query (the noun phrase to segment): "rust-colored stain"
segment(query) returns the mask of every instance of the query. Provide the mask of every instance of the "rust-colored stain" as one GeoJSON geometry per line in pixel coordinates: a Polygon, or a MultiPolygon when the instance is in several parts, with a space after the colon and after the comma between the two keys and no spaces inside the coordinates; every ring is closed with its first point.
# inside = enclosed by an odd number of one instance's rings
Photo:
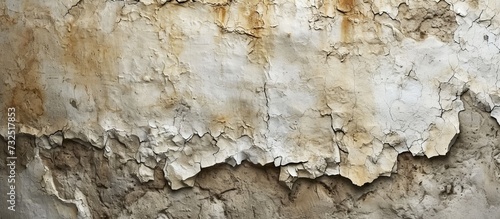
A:
{"type": "Polygon", "coordinates": [[[103,33],[92,28],[82,28],[77,24],[70,24],[70,30],[62,40],[64,54],[62,62],[68,70],[66,77],[77,86],[83,86],[88,94],[96,97],[95,101],[99,109],[112,110],[117,110],[110,101],[108,97],[108,85],[117,81],[118,76],[117,67],[120,52],[117,45],[117,39],[110,39],[103,33]]]}
{"type": "Polygon", "coordinates": [[[335,17],[336,13],[336,8],[337,0],[323,0],[320,7],[319,6],[319,11],[324,15],[330,17],[335,17]]]}
{"type": "Polygon", "coordinates": [[[253,36],[257,37],[262,37],[264,33],[265,29],[265,22],[263,16],[263,14],[260,14],[257,10],[257,6],[255,6],[251,5],[246,7],[240,8],[240,13],[244,15],[246,17],[247,21],[247,26],[253,36]]]}
{"type": "Polygon", "coordinates": [[[64,50],[64,63],[74,68],[80,80],[75,81],[75,83],[84,83],[90,85],[101,82],[102,80],[115,79],[116,73],[116,69],[115,64],[119,56],[118,52],[111,42],[104,34],[97,31],[88,30],[75,25],[73,25],[71,31],[66,36],[63,42],[64,50]]]}
{"type": "Polygon", "coordinates": [[[222,113],[218,112],[211,115],[211,122],[209,126],[216,129],[224,129],[227,134],[232,134],[236,137],[246,134],[253,133],[254,129],[257,124],[262,124],[261,116],[260,118],[259,114],[260,110],[259,111],[258,104],[253,103],[251,100],[240,99],[238,98],[232,98],[226,102],[219,108],[224,109],[230,109],[222,113]]]}
{"type": "Polygon", "coordinates": [[[214,6],[213,10],[215,22],[221,30],[216,38],[216,43],[220,45],[223,34],[240,34],[248,37],[249,41],[248,46],[248,57],[249,61],[263,66],[267,66],[270,52],[273,47],[273,37],[271,31],[271,16],[274,12],[273,11],[272,3],[267,0],[251,0],[247,1],[236,2],[226,5],[214,6]]]}
{"type": "Polygon", "coordinates": [[[20,42],[17,48],[17,55],[16,59],[19,70],[17,74],[19,80],[10,93],[10,105],[4,107],[6,108],[11,107],[16,107],[16,115],[18,122],[28,125],[36,124],[40,117],[44,115],[45,109],[44,105],[45,101],[44,91],[39,83],[40,77],[39,66],[39,62],[36,57],[37,53],[35,47],[35,36],[32,29],[27,29],[18,35],[16,41],[20,42]]]}
{"type": "Polygon", "coordinates": [[[352,37],[351,38],[352,33],[351,35],[352,24],[349,17],[348,16],[344,16],[342,17],[341,28],[341,41],[346,43],[350,42],[352,37]]]}
{"type": "Polygon", "coordinates": [[[75,85],[75,89],[83,89],[92,98],[95,103],[98,119],[101,112],[119,111],[117,101],[109,97],[112,92],[119,92],[109,88],[118,82],[118,64],[121,58],[121,50],[122,40],[119,35],[111,33],[105,33],[99,19],[85,19],[94,17],[96,12],[103,9],[105,5],[90,1],[83,1],[79,7],[75,7],[71,12],[72,19],[69,19],[66,24],[66,30],[60,38],[61,49],[61,53],[59,61],[64,67],[64,72],[61,73],[67,82],[75,85]]]}
{"type": "Polygon", "coordinates": [[[338,5],[338,9],[342,11],[343,12],[348,12],[354,9],[355,4],[354,0],[339,0],[338,5]]]}
{"type": "Polygon", "coordinates": [[[270,28],[270,3],[266,0],[250,0],[252,1],[244,2],[238,9],[239,15],[244,17],[246,25],[245,28],[253,37],[250,43],[250,48],[248,53],[248,57],[251,62],[265,66],[269,61],[269,54],[272,48],[272,36],[270,28]],[[259,6],[263,10],[259,12],[259,6]]]}
{"type": "Polygon", "coordinates": [[[355,0],[339,0],[337,7],[337,9],[345,13],[342,15],[341,28],[341,41],[347,43],[351,42],[352,40],[352,32],[353,26],[352,19],[356,16],[357,12],[355,10],[355,0]]]}
{"type": "Polygon", "coordinates": [[[227,7],[229,6],[216,6],[215,9],[214,9],[217,15],[217,17],[216,17],[218,25],[224,26],[226,22],[227,16],[227,7]]]}

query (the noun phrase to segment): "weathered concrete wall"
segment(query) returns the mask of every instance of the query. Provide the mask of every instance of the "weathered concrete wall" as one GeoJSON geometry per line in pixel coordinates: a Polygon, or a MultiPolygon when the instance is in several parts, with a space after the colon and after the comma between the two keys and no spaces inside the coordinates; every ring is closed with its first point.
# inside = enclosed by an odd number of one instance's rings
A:
{"type": "MultiPolygon", "coordinates": [[[[8,108],[16,108],[16,132],[35,136],[24,150],[31,161],[24,162],[29,174],[45,179],[28,185],[44,187],[36,196],[41,200],[52,200],[55,206],[62,204],[46,195],[50,193],[67,203],[64,212],[73,211],[85,218],[102,214],[95,208],[106,202],[96,188],[104,188],[121,198],[130,192],[130,185],[177,189],[195,186],[197,174],[212,166],[208,173],[225,169],[224,163],[234,166],[247,162],[262,166],[280,168],[277,178],[292,189],[297,179],[339,175],[360,186],[397,172],[399,154],[433,157],[447,154],[462,130],[464,120],[459,120],[459,112],[463,110],[462,94],[467,91],[473,107],[500,121],[499,63],[500,59],[499,19],[500,4],[495,1],[348,0],[300,1],[270,1],[266,0],[173,2],[147,0],[141,1],[21,1],[8,0],[0,2],[0,49],[0,68],[4,82],[0,89],[0,121],[8,121],[8,108]]],[[[106,215],[115,218],[128,205],[107,205],[106,215]]],[[[219,200],[213,211],[227,212],[226,202],[219,200]]],[[[0,126],[0,134],[6,138],[8,126],[0,126]]],[[[464,126],[473,126],[478,118],[473,116],[464,126]]],[[[277,213],[268,217],[286,217],[286,213],[277,213]]],[[[470,174],[470,165],[461,171],[470,174]]],[[[209,188],[200,183],[197,189],[209,188]]]]}

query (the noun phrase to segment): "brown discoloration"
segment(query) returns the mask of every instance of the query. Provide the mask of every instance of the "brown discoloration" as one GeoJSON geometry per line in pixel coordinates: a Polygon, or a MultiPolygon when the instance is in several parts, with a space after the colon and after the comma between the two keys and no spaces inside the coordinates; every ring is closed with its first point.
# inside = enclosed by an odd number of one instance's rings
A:
{"type": "Polygon", "coordinates": [[[342,14],[341,29],[341,42],[345,43],[349,43],[352,41],[353,37],[352,28],[353,30],[353,24],[352,19],[355,18],[357,13],[358,13],[355,9],[355,0],[339,0],[337,7],[338,11],[344,12],[344,14],[342,14]]]}
{"type": "Polygon", "coordinates": [[[246,17],[249,30],[250,33],[256,37],[259,38],[263,37],[264,34],[266,34],[265,29],[265,22],[262,14],[260,14],[257,10],[257,6],[248,6],[240,8],[240,13],[244,15],[246,17]]]}
{"type": "MultiPolygon", "coordinates": [[[[270,29],[270,18],[272,11],[271,3],[266,0],[253,0],[249,1],[245,1],[227,5],[214,7],[214,15],[216,24],[220,27],[221,30],[219,38],[222,34],[233,33],[245,35],[249,37],[249,41],[248,58],[250,62],[265,66],[267,65],[270,53],[272,49],[272,35],[270,29]],[[227,26],[227,20],[229,17],[234,18],[236,26],[227,26]],[[230,10],[235,6],[237,10],[230,10]]],[[[216,39],[216,42],[219,43],[221,39],[216,39]]]]}
{"type": "Polygon", "coordinates": [[[476,8],[476,10],[479,6],[479,1],[481,0],[469,0],[467,1],[472,8],[476,8]]]}
{"type": "Polygon", "coordinates": [[[324,16],[329,17],[334,17],[336,14],[336,8],[337,0],[323,0],[320,5],[319,8],[320,13],[324,16]]]}
{"type": "Polygon", "coordinates": [[[225,24],[227,20],[227,12],[228,6],[215,6],[214,9],[216,14],[216,18],[217,24],[221,26],[225,26],[225,24]]]}
{"type": "Polygon", "coordinates": [[[269,33],[268,28],[265,21],[267,14],[267,10],[264,10],[263,14],[260,14],[257,10],[258,5],[263,2],[253,0],[239,7],[238,9],[240,16],[244,16],[246,20],[246,28],[251,35],[255,36],[255,38],[251,39],[250,45],[250,49],[248,55],[249,61],[259,64],[266,64],[268,61],[268,54],[266,42],[264,38],[268,37],[269,33]]]}
{"type": "Polygon", "coordinates": [[[100,84],[104,81],[109,80],[116,81],[116,62],[119,57],[119,52],[113,41],[108,39],[103,34],[96,31],[90,31],[75,25],[71,25],[71,30],[63,40],[64,52],[64,62],[69,66],[73,68],[76,77],[74,83],[90,85],[100,84]]]}
{"type": "Polygon", "coordinates": [[[353,10],[355,5],[355,0],[339,0],[337,7],[339,11],[344,12],[349,12],[353,10]]]}
{"type": "Polygon", "coordinates": [[[231,134],[235,137],[239,137],[244,134],[251,134],[256,128],[256,126],[262,123],[262,115],[260,115],[258,104],[252,103],[246,100],[238,99],[234,99],[231,101],[227,101],[227,103],[220,109],[231,109],[228,111],[222,111],[222,112],[213,114],[212,117],[211,122],[209,126],[214,129],[228,129],[227,132],[231,134]]]}
{"type": "Polygon", "coordinates": [[[352,36],[352,32],[351,34],[352,28],[352,24],[350,19],[348,16],[344,16],[342,17],[341,28],[341,41],[345,43],[347,43],[351,42],[352,36]]]}
{"type": "Polygon", "coordinates": [[[10,95],[6,96],[11,99],[4,108],[5,112],[8,107],[12,107],[16,108],[16,118],[18,122],[28,125],[34,125],[45,112],[44,102],[45,103],[44,89],[39,82],[40,78],[39,65],[35,43],[35,35],[33,29],[27,29],[14,37],[17,37],[16,41],[20,43],[14,51],[16,55],[16,63],[18,68],[17,73],[14,73],[15,77],[13,77],[16,84],[10,92],[10,95]]]}
{"type": "Polygon", "coordinates": [[[93,95],[99,110],[110,110],[114,111],[118,110],[116,105],[108,97],[108,85],[118,81],[118,75],[117,66],[120,56],[119,38],[109,38],[103,33],[92,28],[86,28],[80,27],[80,23],[76,22],[68,24],[69,31],[62,40],[62,45],[64,50],[64,54],[61,61],[68,68],[67,76],[72,84],[83,87],[89,95],[93,95]]]}
{"type": "Polygon", "coordinates": [[[15,19],[5,14],[0,14],[0,30],[4,30],[10,28],[18,23],[18,20],[15,19]]]}

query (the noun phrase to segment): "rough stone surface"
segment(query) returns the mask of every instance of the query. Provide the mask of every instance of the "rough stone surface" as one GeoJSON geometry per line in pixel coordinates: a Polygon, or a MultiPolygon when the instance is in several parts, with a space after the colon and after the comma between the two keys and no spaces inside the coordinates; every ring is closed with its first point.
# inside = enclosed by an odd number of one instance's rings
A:
{"type": "MultiPolygon", "coordinates": [[[[185,217],[216,218],[230,217],[285,218],[306,216],[305,212],[335,211],[318,217],[329,217],[336,212],[357,217],[440,217],[450,209],[462,208],[464,214],[498,215],[497,200],[489,194],[497,194],[498,172],[493,166],[500,158],[496,153],[498,124],[500,120],[499,57],[500,49],[500,1],[349,0],[287,1],[254,0],[236,1],[214,0],[190,1],[27,1],[6,0],[0,2],[0,67],[3,83],[0,87],[0,121],[7,121],[7,108],[16,107],[17,132],[28,135],[17,151],[24,169],[21,184],[29,189],[23,194],[25,206],[45,205],[44,209],[28,211],[26,217],[43,214],[47,217],[114,218],[181,218],[185,217]],[[419,165],[426,170],[408,171],[408,178],[378,179],[413,165],[419,165]],[[389,194],[390,187],[416,193],[403,204],[397,201],[402,193],[389,194]],[[481,154],[473,158],[468,147],[458,147],[452,155],[447,155],[457,139],[456,145],[471,144],[481,154]],[[472,108],[464,114],[463,92],[469,97],[472,108]],[[448,156],[434,159],[413,158],[409,155],[431,157],[448,156]],[[448,166],[445,171],[436,167],[440,162],[448,166]],[[473,136],[487,134],[484,141],[473,136]],[[173,192],[184,187],[195,188],[173,192]],[[283,182],[291,192],[276,181],[283,182]]],[[[8,126],[0,126],[0,135],[5,136],[8,126]]]]}

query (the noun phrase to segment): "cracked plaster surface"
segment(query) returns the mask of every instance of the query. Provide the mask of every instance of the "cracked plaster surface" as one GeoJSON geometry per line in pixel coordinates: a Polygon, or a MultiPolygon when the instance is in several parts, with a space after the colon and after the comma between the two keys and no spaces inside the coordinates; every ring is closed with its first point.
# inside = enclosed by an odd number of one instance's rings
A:
{"type": "MultiPolygon", "coordinates": [[[[358,186],[370,182],[382,175],[386,176],[396,171],[397,154],[409,151],[414,155],[431,157],[445,155],[459,132],[458,114],[463,108],[461,94],[468,90],[472,93],[475,103],[500,122],[499,62],[500,58],[499,19],[495,14],[500,12],[500,3],[495,1],[418,1],[378,0],[270,1],[266,0],[230,1],[218,0],[178,2],[145,0],[141,1],[21,1],[7,0],[0,2],[0,47],[3,51],[0,55],[3,84],[0,88],[1,120],[5,122],[7,107],[16,107],[19,132],[38,136],[37,146],[47,149],[58,147],[64,139],[72,139],[102,149],[105,157],[116,156],[125,162],[133,159],[142,165],[136,170],[142,182],[152,180],[155,165],[164,164],[163,172],[170,186],[175,189],[193,185],[195,176],[203,169],[221,163],[237,165],[244,161],[262,165],[272,163],[281,168],[279,179],[289,184],[298,178],[314,178],[324,175],[342,175],[358,186]]],[[[1,126],[0,133],[7,133],[6,126],[1,126]]]]}

